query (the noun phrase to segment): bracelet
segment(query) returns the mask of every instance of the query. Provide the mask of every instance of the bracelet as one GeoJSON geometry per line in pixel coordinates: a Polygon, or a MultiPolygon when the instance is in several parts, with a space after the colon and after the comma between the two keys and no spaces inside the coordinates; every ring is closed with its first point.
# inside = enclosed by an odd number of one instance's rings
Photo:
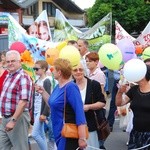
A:
{"type": "Polygon", "coordinates": [[[79,138],[79,140],[86,142],[87,142],[86,138],[79,138]]]}

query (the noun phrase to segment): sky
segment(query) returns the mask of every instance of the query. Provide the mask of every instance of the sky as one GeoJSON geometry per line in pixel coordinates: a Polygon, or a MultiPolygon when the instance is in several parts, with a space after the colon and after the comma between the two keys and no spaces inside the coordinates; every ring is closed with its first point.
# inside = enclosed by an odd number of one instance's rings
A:
{"type": "Polygon", "coordinates": [[[79,6],[79,7],[83,9],[87,8],[92,7],[96,0],[71,0],[75,2],[75,4],[79,6]]]}

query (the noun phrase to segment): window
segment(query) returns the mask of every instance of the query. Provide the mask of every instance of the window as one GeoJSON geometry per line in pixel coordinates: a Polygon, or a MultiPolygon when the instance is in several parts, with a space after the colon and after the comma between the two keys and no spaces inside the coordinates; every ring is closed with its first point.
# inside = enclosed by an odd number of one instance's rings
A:
{"type": "Polygon", "coordinates": [[[38,8],[38,4],[35,4],[33,5],[28,8],[24,10],[24,15],[35,15],[35,13],[37,13],[38,8]]]}
{"type": "Polygon", "coordinates": [[[43,2],[43,10],[46,10],[47,11],[47,15],[50,16],[54,17],[56,12],[56,8],[57,8],[53,3],[49,2],[43,2]]]}

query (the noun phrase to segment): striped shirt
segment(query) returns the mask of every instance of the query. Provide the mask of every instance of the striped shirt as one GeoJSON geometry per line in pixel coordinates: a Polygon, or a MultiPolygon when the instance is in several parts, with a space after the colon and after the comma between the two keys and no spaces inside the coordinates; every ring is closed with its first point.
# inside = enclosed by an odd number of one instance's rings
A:
{"type": "Polygon", "coordinates": [[[26,106],[25,110],[28,110],[30,105],[31,105],[32,99],[33,87],[33,83],[29,75],[25,73],[23,69],[20,69],[15,72],[16,73],[10,74],[8,74],[3,84],[3,88],[0,96],[1,106],[1,110],[2,116],[5,115],[13,115],[15,113],[19,100],[26,100],[28,101],[26,106]]]}

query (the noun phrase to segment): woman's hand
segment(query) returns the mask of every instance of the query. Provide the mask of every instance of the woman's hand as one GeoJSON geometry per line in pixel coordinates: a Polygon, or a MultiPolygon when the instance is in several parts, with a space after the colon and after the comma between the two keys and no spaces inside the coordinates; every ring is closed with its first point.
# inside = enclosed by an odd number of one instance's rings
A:
{"type": "Polygon", "coordinates": [[[80,149],[85,149],[87,147],[87,143],[86,139],[79,138],[78,142],[80,149]]]}
{"type": "Polygon", "coordinates": [[[126,93],[128,85],[121,85],[119,89],[118,90],[119,93],[126,93]]]}
{"type": "Polygon", "coordinates": [[[44,115],[40,115],[40,118],[39,118],[41,122],[45,122],[46,120],[46,116],[44,115]]]}
{"type": "Polygon", "coordinates": [[[45,91],[44,87],[40,86],[36,84],[33,86],[35,87],[35,91],[41,94],[45,91]]]}
{"type": "Polygon", "coordinates": [[[90,106],[86,104],[85,106],[84,104],[84,110],[86,113],[89,109],[90,111],[90,106]]]}

